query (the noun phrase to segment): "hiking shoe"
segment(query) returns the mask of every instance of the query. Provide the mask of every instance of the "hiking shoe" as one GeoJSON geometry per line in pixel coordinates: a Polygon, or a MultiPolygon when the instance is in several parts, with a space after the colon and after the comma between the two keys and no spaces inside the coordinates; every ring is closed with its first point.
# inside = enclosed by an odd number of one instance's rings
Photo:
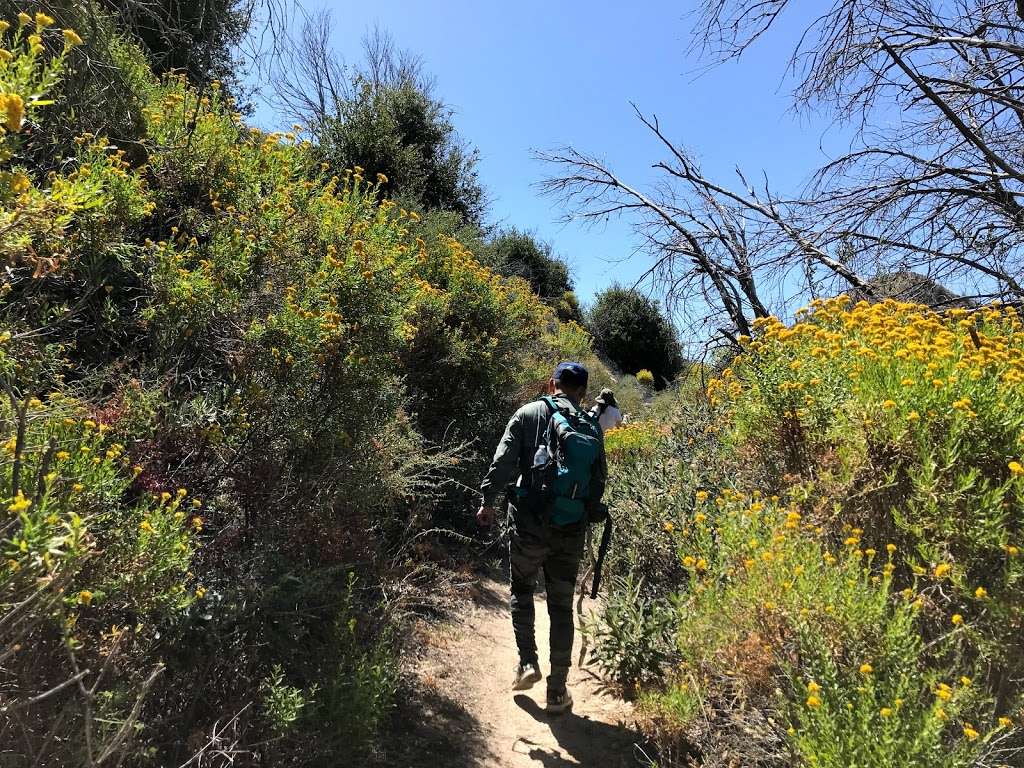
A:
{"type": "Polygon", "coordinates": [[[512,690],[518,691],[530,689],[536,683],[541,680],[542,676],[537,663],[535,662],[519,663],[514,672],[515,676],[514,681],[512,686],[512,690]]]}
{"type": "Polygon", "coordinates": [[[563,688],[560,692],[556,692],[548,691],[546,701],[546,712],[550,714],[560,714],[570,710],[573,704],[572,696],[567,688],[563,688]]]}

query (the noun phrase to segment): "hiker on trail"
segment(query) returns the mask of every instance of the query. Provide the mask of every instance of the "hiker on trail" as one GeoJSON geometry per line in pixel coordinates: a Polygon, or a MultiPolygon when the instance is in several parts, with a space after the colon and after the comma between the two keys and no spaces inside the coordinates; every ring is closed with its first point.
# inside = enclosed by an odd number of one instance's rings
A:
{"type": "Polygon", "coordinates": [[[572,699],[566,686],[574,635],[572,601],[588,523],[607,518],[607,509],[600,503],[608,474],[602,434],[595,420],[579,406],[587,391],[588,371],[576,361],[559,363],[547,387],[548,395],[521,407],[510,419],[481,488],[483,503],[476,517],[482,526],[491,526],[497,517],[496,507],[502,497],[508,497],[510,539],[511,603],[512,622],[520,660],[514,671],[513,690],[527,690],[541,679],[535,636],[534,593],[538,572],[543,570],[550,624],[550,672],[547,682],[546,710],[555,714],[571,709],[572,699]]]}
{"type": "Polygon", "coordinates": [[[597,420],[605,433],[622,425],[624,420],[612,390],[605,387],[595,401],[595,405],[590,411],[590,415],[597,420]]]}

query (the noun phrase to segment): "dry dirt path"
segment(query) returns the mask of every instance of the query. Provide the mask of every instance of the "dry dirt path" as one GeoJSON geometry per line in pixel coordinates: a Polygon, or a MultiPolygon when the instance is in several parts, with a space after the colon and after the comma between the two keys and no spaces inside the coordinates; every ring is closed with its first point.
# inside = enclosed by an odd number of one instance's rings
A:
{"type": "MultiPolygon", "coordinates": [[[[619,768],[638,765],[634,744],[638,742],[630,706],[607,692],[593,670],[574,666],[568,678],[575,704],[571,713],[549,717],[544,711],[544,681],[537,684],[532,690],[514,694],[509,685],[517,657],[507,605],[507,585],[485,579],[454,625],[427,633],[426,649],[416,664],[420,698],[400,708],[402,734],[394,737],[388,765],[439,768],[510,768],[588,766],[619,768]]],[[[543,671],[547,669],[549,623],[543,596],[537,596],[537,639],[543,671]]],[[[579,654],[580,638],[577,631],[573,659],[579,654]]]]}

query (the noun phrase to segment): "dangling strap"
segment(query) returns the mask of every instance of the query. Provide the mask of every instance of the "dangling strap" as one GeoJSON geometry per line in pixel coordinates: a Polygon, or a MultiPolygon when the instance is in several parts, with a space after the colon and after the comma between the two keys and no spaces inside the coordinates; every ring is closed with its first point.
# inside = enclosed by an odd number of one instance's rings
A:
{"type": "Polygon", "coordinates": [[[541,437],[540,430],[546,431],[551,418],[559,410],[553,399],[549,396],[544,396],[540,398],[550,409],[547,422],[545,422],[543,429],[538,423],[538,432],[535,436],[535,443],[534,441],[535,450],[541,443],[541,437]]]}
{"type": "Polygon", "coordinates": [[[603,564],[609,548],[612,530],[612,521],[610,516],[605,520],[594,571],[594,575],[590,597],[596,600],[600,583],[603,564]]]}

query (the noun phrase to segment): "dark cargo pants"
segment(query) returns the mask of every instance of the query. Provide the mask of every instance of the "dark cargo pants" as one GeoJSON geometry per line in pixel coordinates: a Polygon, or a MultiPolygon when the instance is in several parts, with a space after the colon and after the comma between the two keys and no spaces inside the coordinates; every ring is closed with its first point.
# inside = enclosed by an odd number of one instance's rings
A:
{"type": "Polygon", "coordinates": [[[510,530],[511,611],[514,632],[521,662],[538,662],[535,634],[535,617],[534,594],[538,573],[543,568],[550,625],[550,671],[547,688],[556,692],[564,688],[570,664],[574,634],[572,603],[579,566],[584,551],[585,523],[569,528],[543,524],[534,512],[509,504],[510,530]]]}

